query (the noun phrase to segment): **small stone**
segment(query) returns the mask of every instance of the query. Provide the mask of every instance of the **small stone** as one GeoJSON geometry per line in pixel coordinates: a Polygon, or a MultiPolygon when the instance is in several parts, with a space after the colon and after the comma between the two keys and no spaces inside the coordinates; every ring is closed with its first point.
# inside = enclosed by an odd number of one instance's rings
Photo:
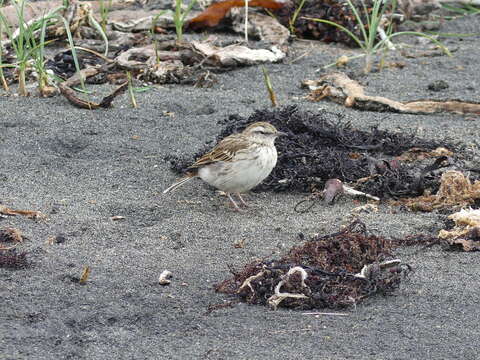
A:
{"type": "Polygon", "coordinates": [[[438,80],[429,84],[428,87],[429,90],[438,92],[446,89],[449,88],[449,84],[446,81],[442,80],[438,80]]]}

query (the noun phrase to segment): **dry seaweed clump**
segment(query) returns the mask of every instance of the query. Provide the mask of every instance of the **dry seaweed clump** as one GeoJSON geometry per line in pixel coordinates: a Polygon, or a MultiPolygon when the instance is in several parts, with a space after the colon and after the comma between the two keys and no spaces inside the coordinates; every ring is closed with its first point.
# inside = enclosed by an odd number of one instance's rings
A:
{"type": "Polygon", "coordinates": [[[411,271],[410,266],[393,257],[391,251],[393,246],[391,241],[382,237],[368,234],[365,225],[357,220],[340,232],[325,236],[316,235],[302,245],[292,248],[281,260],[259,261],[248,264],[240,272],[233,272],[233,277],[224,281],[216,286],[216,291],[239,296],[241,300],[251,304],[268,305],[273,308],[282,307],[301,309],[328,308],[338,309],[353,305],[375,294],[389,294],[399,286],[403,278],[411,271]]]}
{"type": "Polygon", "coordinates": [[[17,269],[22,269],[28,267],[29,264],[27,258],[27,252],[17,252],[15,248],[10,248],[8,249],[0,249],[0,268],[17,269]]]}
{"type": "Polygon", "coordinates": [[[416,211],[432,211],[437,209],[452,208],[459,208],[473,205],[480,201],[480,181],[476,180],[473,184],[463,173],[452,170],[442,174],[440,181],[440,186],[438,192],[433,195],[428,195],[406,199],[405,198],[395,203],[399,204],[403,204],[416,211]]]}
{"type": "Polygon", "coordinates": [[[450,230],[441,230],[439,233],[439,238],[445,240],[451,249],[459,249],[465,251],[480,251],[480,209],[470,209],[466,210],[464,209],[451,215],[447,218],[454,221],[455,227],[450,230]]]}
{"type": "Polygon", "coordinates": [[[23,242],[23,236],[20,230],[10,227],[7,227],[0,229],[0,243],[7,242],[15,242],[19,243],[23,242]]]}

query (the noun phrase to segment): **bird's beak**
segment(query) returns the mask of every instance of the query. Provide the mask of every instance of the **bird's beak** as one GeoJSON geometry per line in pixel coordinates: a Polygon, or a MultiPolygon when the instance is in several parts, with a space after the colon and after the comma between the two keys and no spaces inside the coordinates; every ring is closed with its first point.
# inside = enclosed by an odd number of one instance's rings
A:
{"type": "Polygon", "coordinates": [[[288,134],[284,132],[280,131],[277,131],[276,133],[277,137],[284,136],[288,136],[288,134]]]}

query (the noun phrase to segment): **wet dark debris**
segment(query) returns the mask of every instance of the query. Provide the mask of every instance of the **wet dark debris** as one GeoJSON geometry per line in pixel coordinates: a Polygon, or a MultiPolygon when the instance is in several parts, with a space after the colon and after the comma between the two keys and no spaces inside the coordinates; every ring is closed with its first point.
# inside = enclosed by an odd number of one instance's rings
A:
{"type": "MultiPolygon", "coordinates": [[[[64,79],[70,78],[77,72],[74,61],[74,57],[72,54],[71,50],[65,50],[58,53],[51,59],[47,60],[46,64],[46,68],[53,71],[56,75],[64,79]]],[[[77,56],[78,61],[79,65],[79,69],[83,69],[88,66],[93,66],[100,65],[105,62],[97,56],[87,52],[82,51],[78,51],[77,56]]]]}
{"type": "Polygon", "coordinates": [[[232,271],[233,277],[218,284],[215,289],[219,292],[238,296],[241,300],[250,304],[277,306],[299,309],[329,308],[336,309],[348,307],[376,294],[391,294],[411,271],[410,266],[394,258],[392,251],[395,245],[392,241],[383,237],[369,234],[364,224],[357,219],[343,230],[336,233],[324,236],[316,235],[302,245],[293,248],[279,260],[263,260],[252,262],[239,271],[232,271]]]}
{"type": "Polygon", "coordinates": [[[10,227],[0,228],[0,243],[9,242],[15,242],[19,243],[23,242],[23,236],[20,230],[10,227]]]}
{"type": "Polygon", "coordinates": [[[0,249],[0,268],[15,269],[22,269],[28,267],[29,263],[27,259],[27,252],[18,252],[14,247],[9,249],[0,249]]]}
{"type": "MultiPolygon", "coordinates": [[[[428,140],[417,137],[413,131],[393,132],[382,130],[375,126],[367,130],[356,129],[338,113],[323,111],[316,113],[301,111],[295,106],[288,106],[275,110],[259,110],[246,119],[236,114],[221,122],[225,127],[215,140],[217,141],[233,133],[242,131],[248,124],[258,121],[266,121],[271,123],[278,129],[290,135],[278,139],[276,144],[279,155],[277,166],[266,180],[255,189],[262,191],[276,191],[319,192],[323,190],[327,181],[331,179],[338,179],[352,186],[357,190],[382,198],[398,198],[422,195],[427,189],[431,194],[438,190],[442,173],[449,168],[462,166],[462,162],[454,156],[442,156],[422,158],[418,161],[404,160],[399,156],[412,149],[427,152],[439,148],[446,148],[450,151],[458,150],[459,145],[450,143],[448,139],[428,140]]],[[[182,172],[193,162],[213,146],[209,143],[192,157],[182,158],[167,157],[175,171],[182,172]]]]}
{"type": "Polygon", "coordinates": [[[16,245],[23,242],[24,237],[21,231],[15,228],[9,227],[5,227],[0,229],[0,268],[17,269],[22,269],[28,267],[29,263],[27,260],[27,252],[17,252],[16,245]]]}

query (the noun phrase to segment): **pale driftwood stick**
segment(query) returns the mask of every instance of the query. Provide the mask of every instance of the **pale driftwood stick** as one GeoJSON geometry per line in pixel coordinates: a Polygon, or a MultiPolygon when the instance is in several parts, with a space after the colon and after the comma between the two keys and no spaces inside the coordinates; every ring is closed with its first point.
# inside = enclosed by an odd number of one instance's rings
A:
{"type": "Polygon", "coordinates": [[[480,115],[480,103],[474,102],[466,102],[459,100],[452,99],[446,100],[430,100],[430,99],[406,102],[401,102],[378,96],[371,96],[365,95],[363,87],[357,82],[349,78],[346,74],[338,72],[334,72],[323,76],[317,80],[306,80],[301,84],[313,91],[308,95],[311,100],[316,101],[327,98],[339,103],[343,104],[347,107],[357,108],[362,110],[377,111],[385,111],[415,114],[430,114],[448,112],[462,114],[473,114],[480,115]]]}

